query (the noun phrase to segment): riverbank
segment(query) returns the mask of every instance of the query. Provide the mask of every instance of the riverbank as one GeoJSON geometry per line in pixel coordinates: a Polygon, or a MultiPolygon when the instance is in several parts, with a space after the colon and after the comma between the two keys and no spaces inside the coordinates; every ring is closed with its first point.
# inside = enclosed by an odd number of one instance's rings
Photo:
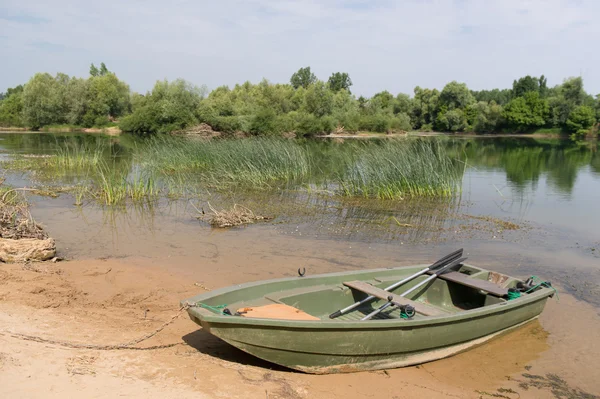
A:
{"type": "MultiPolygon", "coordinates": [[[[241,273],[232,262],[228,268],[219,258],[222,267],[215,273],[206,271],[212,260],[200,260],[194,279],[182,271],[169,270],[156,259],[133,257],[122,259],[84,259],[55,264],[3,265],[0,271],[0,282],[3,288],[0,316],[2,327],[0,331],[0,393],[7,397],[61,397],[76,395],[81,398],[112,397],[122,394],[155,398],[169,397],[284,398],[348,398],[372,396],[373,387],[377,386],[377,397],[476,398],[501,395],[510,398],[554,398],[556,391],[574,398],[586,393],[600,392],[600,386],[594,375],[600,352],[596,346],[590,345],[600,327],[600,319],[596,309],[562,292],[560,302],[550,301],[540,319],[483,346],[447,359],[415,367],[357,374],[315,376],[288,371],[254,358],[205,333],[183,315],[155,336],[136,346],[141,348],[164,347],[144,350],[107,350],[73,349],[50,343],[42,343],[17,337],[14,333],[54,340],[103,345],[129,341],[153,331],[178,313],[177,301],[204,290],[243,281],[275,277],[284,273],[265,273],[264,267],[254,268],[260,260],[259,254],[250,254],[246,263],[247,271],[241,273]]],[[[329,262],[321,260],[313,267],[326,266],[329,262]]]]}
{"type": "Polygon", "coordinates": [[[370,138],[388,138],[411,137],[443,137],[466,138],[507,138],[511,137],[530,138],[540,138],[568,139],[570,136],[557,132],[553,132],[543,131],[531,133],[486,133],[464,132],[435,132],[411,131],[410,132],[386,133],[368,132],[346,133],[335,133],[324,135],[317,135],[318,138],[342,138],[340,139],[355,138],[365,139],[370,138]]]}
{"type": "Polygon", "coordinates": [[[109,135],[120,135],[122,132],[119,127],[115,126],[108,127],[102,128],[88,128],[68,126],[61,126],[57,127],[45,127],[38,131],[31,130],[27,128],[17,127],[0,127],[0,133],[99,133],[109,135]]]}

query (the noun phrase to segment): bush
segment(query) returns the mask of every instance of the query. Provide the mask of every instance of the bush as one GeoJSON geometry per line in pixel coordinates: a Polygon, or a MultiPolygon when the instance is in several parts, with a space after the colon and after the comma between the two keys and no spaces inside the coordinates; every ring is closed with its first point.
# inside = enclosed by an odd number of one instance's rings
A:
{"type": "Polygon", "coordinates": [[[569,115],[565,125],[570,132],[574,132],[578,135],[585,135],[594,124],[595,122],[595,115],[594,111],[591,107],[585,106],[576,106],[573,110],[569,115]]]}
{"type": "Polygon", "coordinates": [[[267,108],[261,108],[253,117],[250,124],[249,133],[256,135],[265,135],[272,134],[277,132],[277,125],[276,121],[277,117],[275,111],[271,109],[267,108]]]}
{"type": "Polygon", "coordinates": [[[362,130],[377,132],[386,132],[390,130],[392,124],[391,117],[387,115],[383,114],[377,114],[375,115],[363,116],[360,120],[359,125],[359,129],[362,130]]]}
{"type": "Polygon", "coordinates": [[[322,125],[320,120],[316,116],[312,114],[300,113],[297,120],[295,130],[298,135],[307,136],[318,134],[322,132],[322,125]]]}
{"type": "Polygon", "coordinates": [[[151,111],[149,106],[145,105],[134,112],[134,113],[123,118],[120,123],[119,126],[122,131],[141,135],[158,133],[160,128],[154,112],[151,111]]]}
{"type": "Polygon", "coordinates": [[[335,129],[337,125],[335,118],[334,118],[330,116],[326,116],[322,118],[321,119],[321,128],[323,133],[328,133],[326,134],[332,133],[335,129]]]}
{"type": "Polygon", "coordinates": [[[391,128],[394,130],[399,130],[408,131],[412,130],[412,126],[410,118],[410,116],[404,113],[400,113],[391,119],[391,128]]]}

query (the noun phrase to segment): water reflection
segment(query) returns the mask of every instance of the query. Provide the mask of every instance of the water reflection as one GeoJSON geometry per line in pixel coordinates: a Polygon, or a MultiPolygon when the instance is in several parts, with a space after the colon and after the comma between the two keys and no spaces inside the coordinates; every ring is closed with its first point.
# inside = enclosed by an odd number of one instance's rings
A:
{"type": "Polygon", "coordinates": [[[594,174],[600,174],[600,157],[597,143],[576,143],[565,140],[540,140],[528,138],[489,138],[491,139],[450,140],[448,145],[457,157],[465,157],[467,164],[481,170],[500,170],[504,172],[513,189],[517,192],[522,192],[529,188],[535,191],[541,178],[546,177],[549,185],[555,190],[564,194],[571,194],[573,190],[578,174],[589,166],[594,174]]]}

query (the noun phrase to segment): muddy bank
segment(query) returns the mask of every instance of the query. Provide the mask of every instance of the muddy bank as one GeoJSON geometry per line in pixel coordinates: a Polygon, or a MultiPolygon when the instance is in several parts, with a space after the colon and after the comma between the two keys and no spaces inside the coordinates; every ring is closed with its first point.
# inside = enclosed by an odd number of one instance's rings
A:
{"type": "Polygon", "coordinates": [[[59,341],[94,344],[115,344],[128,341],[153,331],[178,313],[177,301],[208,288],[215,288],[241,280],[256,280],[269,277],[278,277],[286,273],[247,272],[235,279],[202,271],[204,262],[200,262],[195,278],[171,271],[149,259],[132,257],[124,259],[84,260],[48,264],[20,265],[1,265],[0,271],[0,394],[5,397],[65,397],[77,393],[78,397],[113,397],[118,394],[153,397],[300,398],[382,397],[477,398],[484,397],[533,398],[577,397],[600,392],[600,383],[594,378],[599,365],[600,347],[592,345],[600,328],[600,318],[596,309],[562,292],[560,302],[550,301],[540,319],[474,350],[446,359],[416,367],[358,374],[314,376],[289,371],[254,358],[205,333],[183,315],[154,337],[135,346],[144,348],[163,345],[162,349],[140,350],[107,350],[71,349],[52,343],[41,343],[13,336],[17,333],[59,341]]]}

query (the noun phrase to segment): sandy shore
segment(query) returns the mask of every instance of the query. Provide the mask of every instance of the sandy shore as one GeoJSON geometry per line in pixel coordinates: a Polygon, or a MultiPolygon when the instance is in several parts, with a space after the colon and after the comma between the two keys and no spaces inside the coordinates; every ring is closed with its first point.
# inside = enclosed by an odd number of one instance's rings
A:
{"type": "Polygon", "coordinates": [[[199,292],[227,284],[224,277],[210,277],[199,282],[170,271],[144,258],[130,257],[122,259],[96,259],[27,265],[0,265],[0,398],[109,398],[118,397],[175,398],[415,398],[419,397],[436,398],[531,398],[580,397],[584,392],[591,394],[600,392],[600,381],[596,378],[600,355],[600,346],[595,344],[600,326],[598,310],[563,293],[559,302],[551,300],[540,319],[483,346],[451,358],[415,367],[357,374],[314,376],[285,370],[254,358],[203,332],[183,314],[158,334],[136,347],[167,346],[159,349],[135,350],[96,350],[67,348],[58,344],[34,342],[15,334],[25,334],[46,339],[104,345],[125,342],[155,330],[177,313],[179,300],[199,292]]]}

